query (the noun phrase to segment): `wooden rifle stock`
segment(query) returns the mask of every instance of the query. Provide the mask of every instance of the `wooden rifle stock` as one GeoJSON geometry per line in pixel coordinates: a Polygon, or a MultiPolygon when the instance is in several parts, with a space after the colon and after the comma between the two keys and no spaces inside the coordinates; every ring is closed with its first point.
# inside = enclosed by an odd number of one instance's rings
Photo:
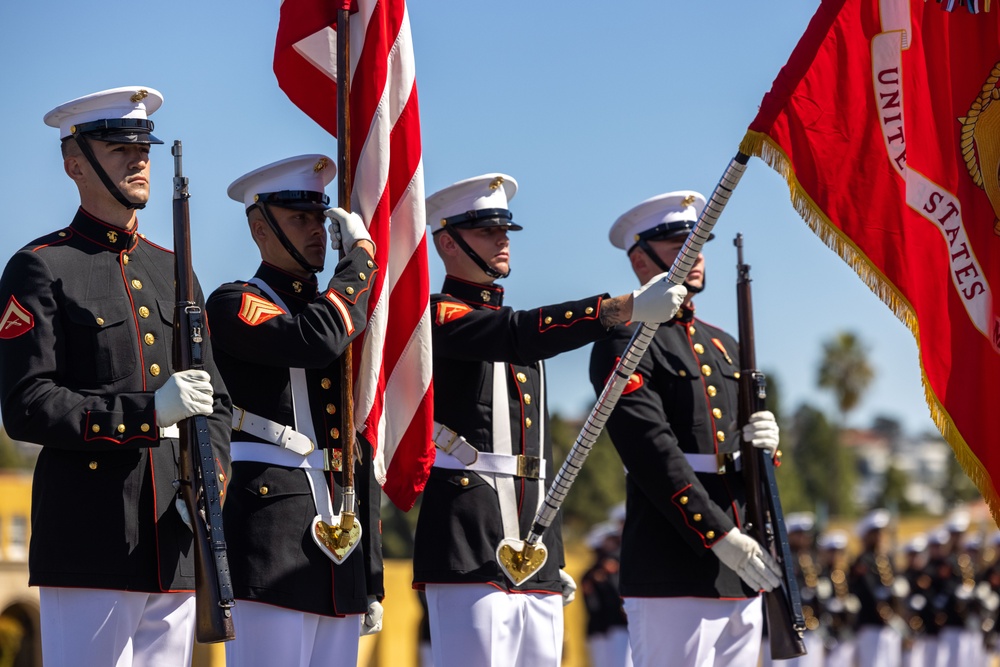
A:
{"type": "MultiPolygon", "coordinates": [[[[196,594],[196,640],[201,643],[214,643],[235,639],[235,631],[232,618],[233,594],[222,524],[221,500],[218,485],[218,474],[212,449],[207,418],[201,414],[179,422],[180,491],[187,509],[194,537],[194,549],[196,594]]],[[[204,369],[202,351],[207,342],[207,330],[203,325],[202,309],[195,303],[194,277],[191,251],[187,180],[182,174],[180,141],[175,141],[172,148],[175,165],[173,211],[176,298],[173,347],[175,370],[204,369]]]]}
{"type": "MultiPolygon", "coordinates": [[[[806,650],[803,640],[805,624],[797,581],[796,582],[783,514],[775,478],[773,461],[765,452],[744,441],[740,448],[743,462],[743,474],[747,489],[747,503],[748,531],[777,562],[781,570],[781,586],[764,594],[765,615],[772,659],[781,660],[804,655],[806,650]]],[[[737,248],[738,260],[737,294],[739,329],[740,385],[737,423],[740,429],[747,424],[751,414],[765,409],[766,387],[765,375],[756,368],[755,347],[749,266],[742,262],[742,234],[737,234],[734,244],[737,248]]]]}

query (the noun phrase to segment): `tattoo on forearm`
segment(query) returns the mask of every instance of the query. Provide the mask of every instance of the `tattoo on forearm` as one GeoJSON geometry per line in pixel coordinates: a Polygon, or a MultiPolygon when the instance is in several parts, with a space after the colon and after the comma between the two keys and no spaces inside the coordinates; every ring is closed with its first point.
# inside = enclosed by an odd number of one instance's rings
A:
{"type": "Polygon", "coordinates": [[[628,319],[626,313],[627,297],[615,297],[613,298],[603,299],[601,303],[601,309],[600,320],[603,326],[608,327],[614,326],[623,323],[628,319]]]}

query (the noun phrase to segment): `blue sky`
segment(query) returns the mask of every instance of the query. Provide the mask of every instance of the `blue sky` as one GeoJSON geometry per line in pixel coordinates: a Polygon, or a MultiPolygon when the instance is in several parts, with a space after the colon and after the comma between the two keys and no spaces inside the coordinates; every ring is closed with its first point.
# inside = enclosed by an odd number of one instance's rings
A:
{"type": "MultiPolygon", "coordinates": [[[[504,283],[508,305],[526,308],[602,292],[621,294],[637,286],[624,256],[607,242],[607,230],[618,215],[648,197],[677,188],[711,192],[737,147],[762,98],[819,4],[817,0],[726,1],[687,3],[652,0],[599,3],[588,0],[503,4],[462,0],[411,0],[409,5],[417,68],[427,193],[482,172],[501,171],[516,177],[520,188],[510,207],[525,230],[513,235],[512,274],[504,283]]],[[[136,84],[160,89],[166,101],[154,117],[160,139],[183,140],[190,187],[195,267],[206,293],[222,282],[250,277],[259,258],[247,232],[241,206],[225,197],[226,186],[242,173],[272,161],[304,153],[336,154],[336,142],[290,103],[277,86],[271,66],[279,3],[260,0],[232,3],[151,0],[128,8],[119,1],[0,3],[0,63],[2,146],[0,178],[5,194],[6,223],[0,229],[0,256],[7,257],[33,238],[69,223],[78,202],[75,189],[62,172],[57,131],[42,124],[42,115],[57,103],[101,89],[136,84]]],[[[833,413],[832,399],[815,387],[822,342],[843,330],[855,331],[866,345],[877,376],[861,407],[848,417],[851,425],[868,425],[876,414],[895,417],[911,435],[934,429],[923,397],[916,346],[909,332],[834,253],[826,248],[793,211],[783,179],[755,157],[715,230],[717,239],[707,246],[708,290],[697,298],[699,317],[735,333],[735,232],[742,232],[753,277],[758,364],[780,379],[786,413],[805,400],[833,413]]],[[[595,400],[587,378],[588,348],[549,362],[550,406],[564,413],[587,413],[595,400]]],[[[171,245],[171,162],[168,146],[154,148],[152,199],[140,217],[140,228],[156,243],[171,245]]],[[[431,286],[436,289],[444,276],[438,258],[431,257],[431,286]]]]}

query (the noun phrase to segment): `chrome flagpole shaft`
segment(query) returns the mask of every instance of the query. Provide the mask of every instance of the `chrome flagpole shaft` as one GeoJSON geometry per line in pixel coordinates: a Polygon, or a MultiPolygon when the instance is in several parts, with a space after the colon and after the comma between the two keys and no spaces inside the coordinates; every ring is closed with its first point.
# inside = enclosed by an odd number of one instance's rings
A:
{"type": "MultiPolygon", "coordinates": [[[[537,545],[545,531],[552,523],[594,444],[602,431],[624,388],[647,349],[659,325],[643,323],[633,336],[601,393],[565,461],[556,476],[534,520],[526,542],[528,548],[537,545]]],[[[683,284],[733,192],[745,171],[749,156],[738,152],[728,166],[668,273],[668,280],[675,285],[683,284]]]]}

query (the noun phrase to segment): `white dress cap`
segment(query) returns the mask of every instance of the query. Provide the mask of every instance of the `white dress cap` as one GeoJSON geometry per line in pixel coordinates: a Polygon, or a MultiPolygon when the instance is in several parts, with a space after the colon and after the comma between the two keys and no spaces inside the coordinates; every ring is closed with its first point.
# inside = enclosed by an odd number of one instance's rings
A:
{"type": "Polygon", "coordinates": [[[848,536],[843,530],[832,530],[820,536],[817,541],[817,545],[820,549],[829,550],[843,550],[847,548],[848,544],[848,536]]]}
{"type": "Polygon", "coordinates": [[[152,88],[141,86],[128,86],[101,91],[83,96],[61,104],[50,111],[44,117],[44,121],[47,125],[59,128],[61,138],[72,136],[75,126],[96,121],[130,119],[145,120],[159,108],[163,101],[162,93],[152,88]]]}
{"type": "Polygon", "coordinates": [[[948,531],[958,533],[966,532],[970,525],[970,516],[968,512],[964,510],[956,510],[950,514],[946,522],[946,527],[948,531]]]}
{"type": "Polygon", "coordinates": [[[871,511],[860,520],[857,525],[857,534],[862,537],[873,530],[879,529],[883,529],[889,526],[891,519],[890,511],[880,508],[871,511]]]}
{"type": "Polygon", "coordinates": [[[918,534],[912,538],[905,544],[903,548],[906,553],[921,553],[926,550],[928,544],[928,540],[926,536],[921,534],[918,534]]]}
{"type": "Polygon", "coordinates": [[[815,525],[815,515],[811,512],[794,512],[785,516],[786,529],[788,533],[801,532],[807,532],[812,530],[815,525]]]}
{"type": "Polygon", "coordinates": [[[256,169],[236,179],[227,189],[227,193],[230,198],[244,204],[247,209],[258,203],[259,196],[271,193],[290,192],[313,193],[320,196],[309,200],[281,197],[269,198],[266,202],[280,207],[320,209],[330,208],[325,193],[325,187],[335,178],[337,170],[335,162],[326,156],[319,154],[308,154],[281,160],[256,169]]]}
{"type": "Polygon", "coordinates": [[[595,525],[586,536],[586,543],[589,548],[593,549],[597,549],[601,547],[606,539],[610,537],[619,536],[618,526],[614,523],[609,521],[605,521],[595,525]]]}
{"type": "Polygon", "coordinates": [[[608,236],[615,247],[627,250],[631,249],[638,240],[637,235],[664,224],[663,233],[664,237],[682,233],[687,234],[693,228],[706,204],[704,196],[697,191],[683,190],[662,194],[643,201],[619,217],[612,226],[608,236]]]}
{"type": "MultiPolygon", "coordinates": [[[[442,189],[427,197],[425,201],[426,207],[426,219],[435,232],[444,229],[444,219],[475,211],[494,209],[508,210],[509,201],[513,198],[517,190],[517,182],[512,176],[499,173],[490,173],[463,180],[442,189]]],[[[504,225],[516,230],[522,228],[508,220],[504,225]]],[[[470,222],[475,217],[470,216],[470,222]]]]}

